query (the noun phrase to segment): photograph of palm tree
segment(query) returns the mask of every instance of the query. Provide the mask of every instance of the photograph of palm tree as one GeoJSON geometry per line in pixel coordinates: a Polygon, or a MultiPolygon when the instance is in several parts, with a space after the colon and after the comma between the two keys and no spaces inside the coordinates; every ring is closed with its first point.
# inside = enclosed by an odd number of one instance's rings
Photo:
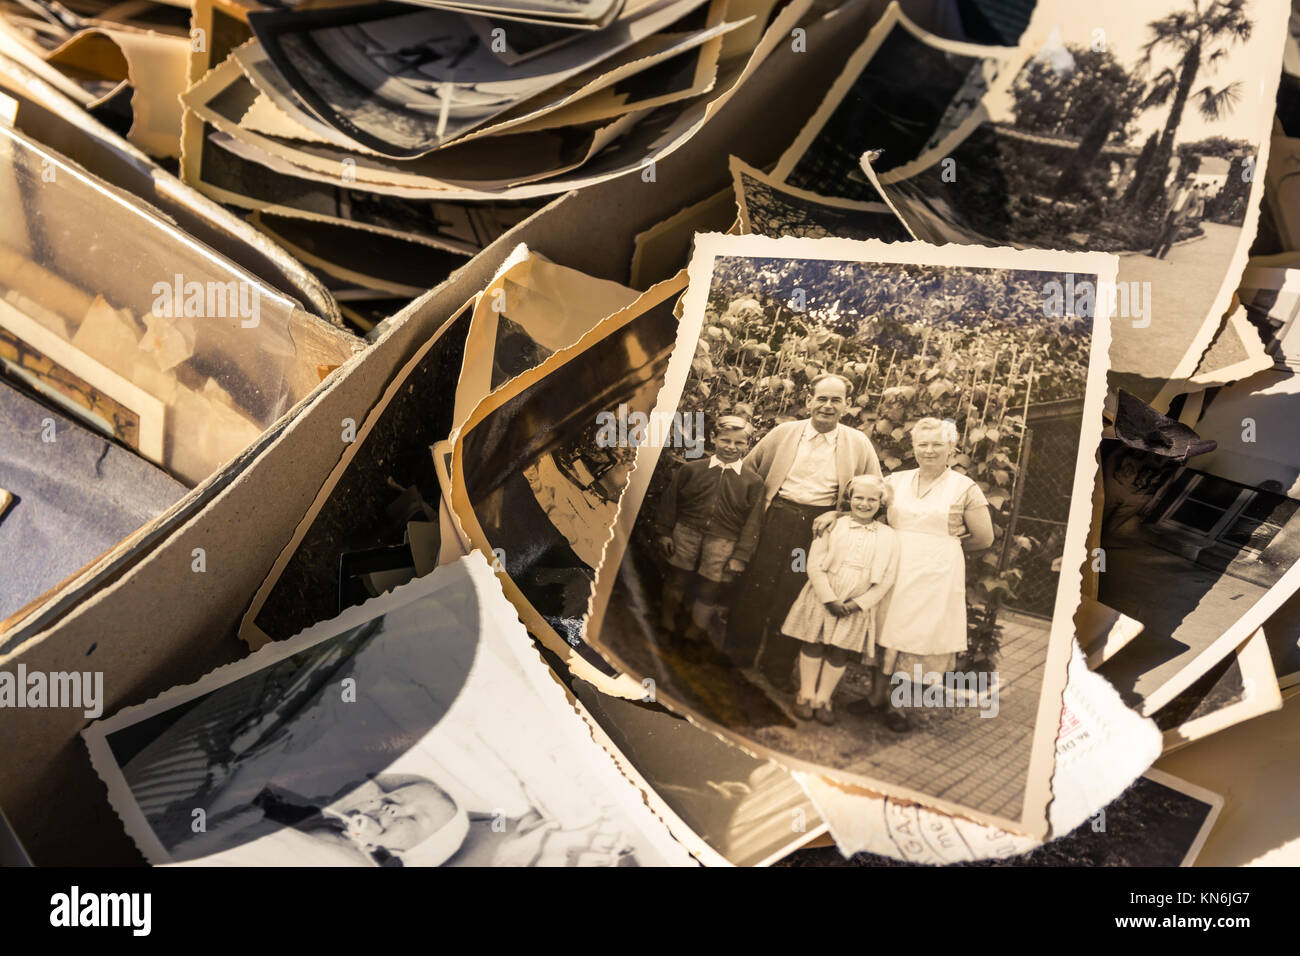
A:
{"type": "Polygon", "coordinates": [[[872,165],[883,191],[918,237],[938,241],[1113,252],[1121,256],[1119,281],[1150,290],[1149,314],[1117,322],[1112,350],[1112,383],[1151,401],[1169,381],[1188,378],[1227,308],[1232,291],[1228,277],[1239,273],[1255,230],[1276,90],[1255,80],[1262,64],[1280,60],[1289,6],[1282,0],[1164,0],[1159,4],[1100,0],[1085,6],[1041,2],[1023,41],[1033,52],[1015,77],[991,90],[961,127],[910,163],[888,170],[872,165]]]}

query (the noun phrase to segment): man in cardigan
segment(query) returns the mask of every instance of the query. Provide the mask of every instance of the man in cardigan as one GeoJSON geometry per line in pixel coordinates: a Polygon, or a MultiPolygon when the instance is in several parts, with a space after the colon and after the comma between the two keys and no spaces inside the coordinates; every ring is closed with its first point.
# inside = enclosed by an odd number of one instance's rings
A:
{"type": "Polygon", "coordinates": [[[813,537],[812,525],[817,516],[840,506],[849,479],[862,474],[882,475],[877,453],[865,433],[839,423],[848,405],[852,385],[844,377],[828,372],[813,379],[808,404],[810,418],[777,425],[757,443],[744,462],[763,478],[765,511],[760,535],[751,560],[737,584],[728,622],[725,650],[739,666],[756,665],[778,689],[789,689],[798,642],[779,633],[785,617],[806,580],[806,559],[813,537]]]}

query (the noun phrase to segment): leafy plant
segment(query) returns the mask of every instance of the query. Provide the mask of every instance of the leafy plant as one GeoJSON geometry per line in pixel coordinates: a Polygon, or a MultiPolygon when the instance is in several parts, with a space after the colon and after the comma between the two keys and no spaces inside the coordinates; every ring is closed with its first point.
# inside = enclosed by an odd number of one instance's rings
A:
{"type": "MultiPolygon", "coordinates": [[[[806,417],[807,384],[824,371],[841,374],[854,385],[844,422],[869,436],[887,473],[915,466],[909,431],[923,416],[954,420],[960,439],[952,467],[974,479],[991,505],[996,539],[991,549],[966,559],[969,602],[986,606],[1016,593],[1027,560],[1045,561],[1040,542],[1021,533],[1006,537],[1020,457],[1026,403],[1082,396],[1086,380],[1088,328],[1075,317],[1045,317],[1043,283],[1061,276],[918,266],[733,259],[718,262],[703,331],[681,401],[683,412],[704,411],[708,429],[720,414],[741,414],[754,423],[756,441],[776,424],[806,417]]],[[[990,647],[996,652],[996,628],[971,644],[990,647]]]]}

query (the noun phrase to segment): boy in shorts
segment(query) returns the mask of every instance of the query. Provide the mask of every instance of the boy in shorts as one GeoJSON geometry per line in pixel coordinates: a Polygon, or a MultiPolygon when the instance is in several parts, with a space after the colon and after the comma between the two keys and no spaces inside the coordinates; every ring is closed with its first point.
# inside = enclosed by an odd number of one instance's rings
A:
{"type": "Polygon", "coordinates": [[[743,461],[750,446],[752,427],[744,418],[732,415],[719,418],[713,434],[713,453],[680,466],[659,502],[655,524],[658,544],[667,561],[662,623],[669,634],[677,635],[679,613],[689,608],[689,621],[682,636],[693,643],[708,638],[720,649],[725,628],[720,592],[746,566],[757,541],[759,524],[764,510],[763,478],[743,461]]]}

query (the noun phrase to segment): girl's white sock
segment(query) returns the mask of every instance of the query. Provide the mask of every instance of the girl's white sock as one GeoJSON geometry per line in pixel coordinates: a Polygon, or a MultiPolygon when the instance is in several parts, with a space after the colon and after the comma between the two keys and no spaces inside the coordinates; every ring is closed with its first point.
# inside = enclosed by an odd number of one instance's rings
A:
{"type": "Polygon", "coordinates": [[[834,666],[827,662],[823,662],[820,681],[817,691],[817,697],[814,701],[815,705],[829,705],[832,696],[848,665],[834,666]]]}
{"type": "Polygon", "coordinates": [[[800,681],[799,698],[811,702],[815,697],[818,675],[823,663],[820,658],[814,658],[801,651],[799,657],[798,666],[800,681]]]}

